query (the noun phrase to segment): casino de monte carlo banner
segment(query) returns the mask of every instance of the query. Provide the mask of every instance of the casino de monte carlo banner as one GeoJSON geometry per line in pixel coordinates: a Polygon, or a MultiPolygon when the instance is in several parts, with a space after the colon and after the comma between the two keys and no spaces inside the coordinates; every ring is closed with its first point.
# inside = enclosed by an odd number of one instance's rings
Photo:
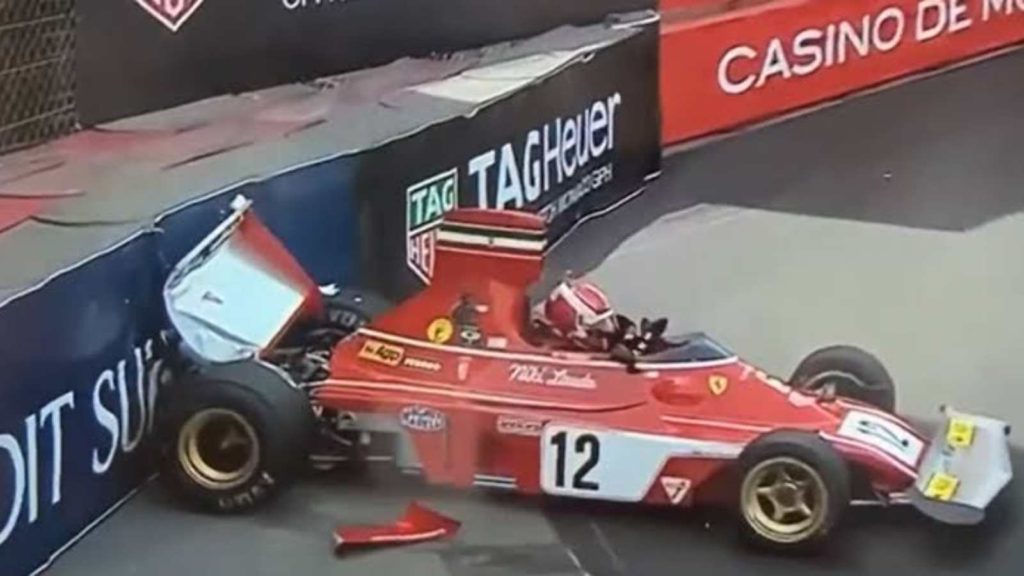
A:
{"type": "Polygon", "coordinates": [[[669,144],[734,128],[914,74],[952,64],[1024,41],[1024,0],[781,0],[703,20],[667,22],[662,27],[660,69],[663,112],[663,140],[669,144]]]}

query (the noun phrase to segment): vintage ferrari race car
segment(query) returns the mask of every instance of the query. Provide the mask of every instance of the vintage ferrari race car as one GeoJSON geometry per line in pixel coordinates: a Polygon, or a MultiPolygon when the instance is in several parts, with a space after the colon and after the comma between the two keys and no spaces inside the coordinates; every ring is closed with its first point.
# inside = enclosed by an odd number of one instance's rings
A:
{"type": "Polygon", "coordinates": [[[870,354],[846,345],[824,348],[808,356],[786,382],[769,375],[701,332],[669,338],[664,320],[639,322],[644,346],[609,355],[563,351],[535,338],[529,319],[528,288],[541,277],[546,232],[541,218],[520,212],[457,210],[448,214],[435,234],[433,282],[396,307],[359,292],[317,286],[239,196],[231,215],[176,266],[165,286],[165,302],[184,365],[176,386],[162,399],[160,427],[165,480],[192,501],[219,512],[249,509],[281,489],[308,464],[346,460],[385,461],[439,484],[672,507],[722,503],[735,508],[742,532],[751,542],[783,550],[807,549],[823,542],[851,502],[910,503],[929,516],[948,523],[976,523],[1011,477],[1006,423],[943,407],[944,423],[932,439],[894,412],[894,386],[884,367],[870,354]]]}

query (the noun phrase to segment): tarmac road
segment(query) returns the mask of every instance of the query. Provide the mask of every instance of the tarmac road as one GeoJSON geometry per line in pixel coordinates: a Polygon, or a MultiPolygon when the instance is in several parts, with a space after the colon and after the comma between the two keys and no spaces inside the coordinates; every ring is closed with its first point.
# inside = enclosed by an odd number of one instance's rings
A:
{"type": "MultiPolygon", "coordinates": [[[[552,277],[568,264],[585,271],[607,288],[620,309],[634,315],[667,315],[678,331],[705,330],[778,375],[787,375],[803,355],[818,346],[842,341],[862,345],[881,356],[898,382],[900,408],[914,418],[933,423],[939,402],[1004,417],[1024,432],[1024,353],[1024,290],[1024,170],[1019,143],[1024,140],[1024,51],[867,97],[667,159],[664,175],[648,192],[619,211],[581,229],[551,256],[552,277]]],[[[59,560],[50,573],[165,576],[184,574],[306,575],[341,574],[488,576],[636,576],[680,574],[938,574],[1007,575],[1024,573],[1024,486],[1021,451],[1015,450],[1016,483],[998,500],[988,521],[980,527],[956,529],[933,524],[907,509],[863,509],[852,513],[830,555],[798,559],[755,555],[735,545],[730,524],[713,512],[690,514],[447,492],[377,474],[360,481],[321,476],[307,481],[268,508],[248,517],[214,518],[183,512],[151,486],[59,560]],[[396,516],[413,496],[465,522],[456,540],[336,558],[330,552],[330,530],[336,522],[381,521],[396,516]]]]}

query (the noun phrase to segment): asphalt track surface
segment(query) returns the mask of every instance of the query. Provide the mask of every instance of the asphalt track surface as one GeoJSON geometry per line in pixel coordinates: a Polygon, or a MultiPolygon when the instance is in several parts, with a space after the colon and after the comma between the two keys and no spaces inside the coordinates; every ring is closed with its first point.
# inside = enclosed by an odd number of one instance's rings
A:
{"type": "MultiPolygon", "coordinates": [[[[638,316],[667,315],[678,331],[707,330],[754,362],[784,376],[813,347],[838,342],[858,343],[881,356],[898,382],[900,410],[925,424],[935,423],[936,407],[942,402],[1007,418],[1020,433],[1024,435],[1024,304],[1024,210],[1024,50],[980,64],[876,94],[666,159],[664,176],[643,196],[615,213],[583,227],[551,256],[551,277],[567,267],[586,272],[607,288],[620,309],[638,316]]],[[[1024,572],[1024,457],[1014,448],[1016,481],[996,502],[984,525],[956,529],[930,522],[909,509],[857,509],[851,513],[827,554],[810,558],[783,558],[752,553],[737,546],[729,519],[714,511],[684,513],[427,489],[414,480],[379,472],[352,479],[340,474],[315,475],[260,512],[244,517],[214,518],[180,510],[153,484],[56,562],[50,574],[156,575],[263,575],[362,574],[426,576],[627,576],[683,574],[927,574],[1018,575],[1024,572]],[[412,497],[464,521],[455,540],[335,557],[328,537],[335,522],[379,522],[398,515],[412,497]]]]}

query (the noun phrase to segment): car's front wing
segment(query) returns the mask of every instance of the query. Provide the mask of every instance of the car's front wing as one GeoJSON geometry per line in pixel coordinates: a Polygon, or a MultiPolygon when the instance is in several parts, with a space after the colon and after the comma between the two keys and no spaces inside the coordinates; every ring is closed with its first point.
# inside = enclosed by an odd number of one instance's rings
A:
{"type": "Polygon", "coordinates": [[[1012,478],[1008,439],[1010,428],[1005,422],[986,417],[959,412],[947,407],[942,407],[946,422],[935,435],[918,468],[918,478],[908,495],[910,502],[923,513],[939,521],[954,524],[976,524],[984,518],[986,508],[1012,478]]]}

